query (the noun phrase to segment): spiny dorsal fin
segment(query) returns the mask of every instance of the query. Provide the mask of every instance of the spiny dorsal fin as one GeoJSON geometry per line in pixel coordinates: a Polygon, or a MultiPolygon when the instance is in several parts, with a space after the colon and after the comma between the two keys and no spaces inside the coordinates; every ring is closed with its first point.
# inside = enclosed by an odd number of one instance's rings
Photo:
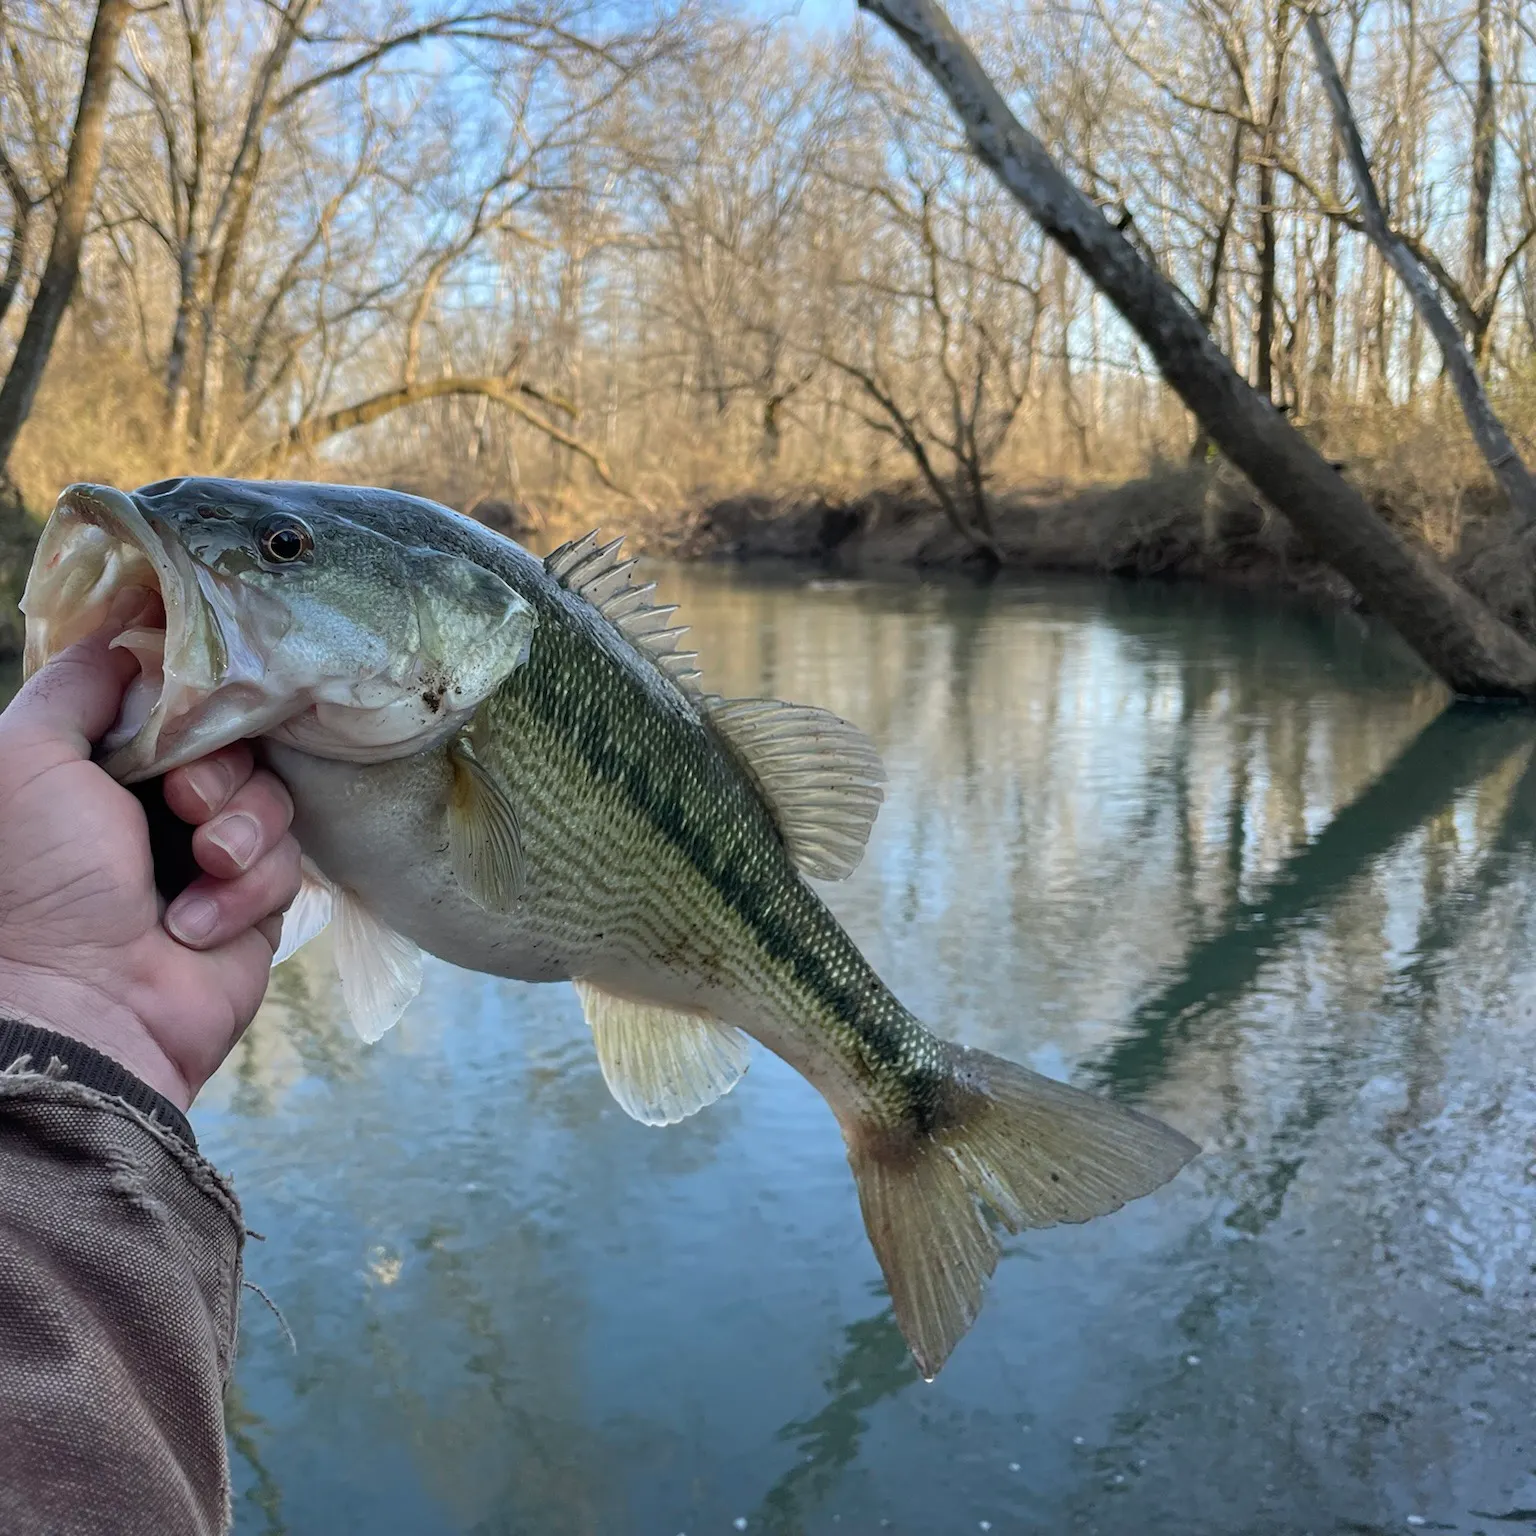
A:
{"type": "Polygon", "coordinates": [[[704,1015],[680,1012],[623,998],[577,978],[574,984],[592,1033],[604,1078],[617,1102],[632,1117],[647,1125],[668,1125],[684,1119],[730,1091],[749,1066],[749,1042],[741,1031],[704,1015]]]}
{"type": "Polygon", "coordinates": [[[817,879],[846,879],[860,862],[881,803],[886,774],[874,744],[861,729],[823,709],[768,699],[724,700],[712,697],[705,700],[707,715],[733,748],[757,784],[775,818],[791,857],[803,872],[817,879]]]}
{"type": "Polygon", "coordinates": [[[600,546],[596,529],[579,539],[567,542],[545,558],[545,570],[570,592],[584,598],[682,689],[697,694],[701,676],[695,665],[697,654],[676,649],[687,628],[668,625],[677,607],[653,604],[654,583],[634,584],[629,580],[637,561],[620,559],[621,537],[600,546]]]}

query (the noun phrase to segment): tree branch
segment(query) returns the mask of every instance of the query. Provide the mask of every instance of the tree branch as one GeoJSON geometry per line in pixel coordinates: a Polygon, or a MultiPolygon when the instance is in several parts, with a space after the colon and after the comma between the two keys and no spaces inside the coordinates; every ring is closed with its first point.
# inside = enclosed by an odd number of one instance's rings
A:
{"type": "Polygon", "coordinates": [[[293,453],[312,448],[331,437],[371,423],[398,410],[433,399],[455,396],[477,396],[491,399],[557,443],[584,459],[604,486],[627,499],[646,506],[644,499],[617,481],[601,455],[576,436],[555,424],[527,403],[529,397],[543,398],[536,389],[496,378],[449,375],[432,379],[412,381],[317,417],[296,423],[283,437],[239,461],[240,474],[266,473],[293,453]]]}
{"type": "Polygon", "coordinates": [[[1290,521],[1456,692],[1536,700],[1536,650],[1454,580],[1425,552],[1401,539],[1297,432],[1246,384],[1170,285],[1060,170],[1038,139],[1024,129],[940,7],[929,0],[859,0],[860,6],[882,18],[946,94],[975,152],[1049,236],[1067,252],[1112,302],[1145,343],[1163,373],[1216,443],[1290,521]]]}
{"type": "Polygon", "coordinates": [[[1332,108],[1337,133],[1355,181],[1366,232],[1408,290],[1419,313],[1438,344],[1473,437],[1523,529],[1536,527],[1536,484],[1487,397],[1473,361],[1458,330],[1436,298],[1425,271],[1391,229],[1373,179],[1355,118],[1330,48],[1315,12],[1307,17],[1306,28],[1322,82],[1332,108]]]}

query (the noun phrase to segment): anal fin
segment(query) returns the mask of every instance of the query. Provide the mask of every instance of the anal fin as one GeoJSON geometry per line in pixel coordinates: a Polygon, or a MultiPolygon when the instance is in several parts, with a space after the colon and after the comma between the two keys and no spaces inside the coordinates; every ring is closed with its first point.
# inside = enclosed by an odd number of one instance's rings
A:
{"type": "Polygon", "coordinates": [[[682,1120],[727,1093],[747,1070],[751,1054],[748,1039],[740,1030],[705,1015],[679,1011],[627,999],[579,979],[573,982],[592,1033],[603,1075],[615,1099],[629,1115],[647,1125],[667,1125],[682,1120]]]}

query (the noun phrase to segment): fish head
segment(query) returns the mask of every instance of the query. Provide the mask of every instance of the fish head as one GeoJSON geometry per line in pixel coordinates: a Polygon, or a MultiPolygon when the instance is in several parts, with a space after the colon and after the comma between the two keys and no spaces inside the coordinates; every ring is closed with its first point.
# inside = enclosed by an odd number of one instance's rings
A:
{"type": "Polygon", "coordinates": [[[450,736],[527,657],[536,619],[530,604],[483,564],[418,541],[421,508],[454,515],[405,497],[417,510],[397,537],[376,505],[367,522],[348,516],[348,503],[329,486],[187,478],[157,482],[129,494],[108,486],[79,484],[64,490],[40,539],[21,604],[28,625],[23,669],[28,675],[52,655],[101,626],[121,591],[145,590],[147,616],[113,642],[135,650],[142,667],[99,751],[104,768],[125,784],[153,777],[238,739],[268,735],[318,756],[367,763],[408,756],[450,736]]]}

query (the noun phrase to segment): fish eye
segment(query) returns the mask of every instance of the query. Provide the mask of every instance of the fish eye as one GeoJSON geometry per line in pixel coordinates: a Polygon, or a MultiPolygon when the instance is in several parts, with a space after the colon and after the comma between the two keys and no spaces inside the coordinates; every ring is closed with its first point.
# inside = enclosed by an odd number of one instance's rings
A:
{"type": "Polygon", "coordinates": [[[268,519],[259,526],[256,533],[257,543],[262,559],[270,565],[288,565],[307,559],[312,555],[314,544],[313,535],[307,525],[297,518],[283,516],[268,519]]]}

